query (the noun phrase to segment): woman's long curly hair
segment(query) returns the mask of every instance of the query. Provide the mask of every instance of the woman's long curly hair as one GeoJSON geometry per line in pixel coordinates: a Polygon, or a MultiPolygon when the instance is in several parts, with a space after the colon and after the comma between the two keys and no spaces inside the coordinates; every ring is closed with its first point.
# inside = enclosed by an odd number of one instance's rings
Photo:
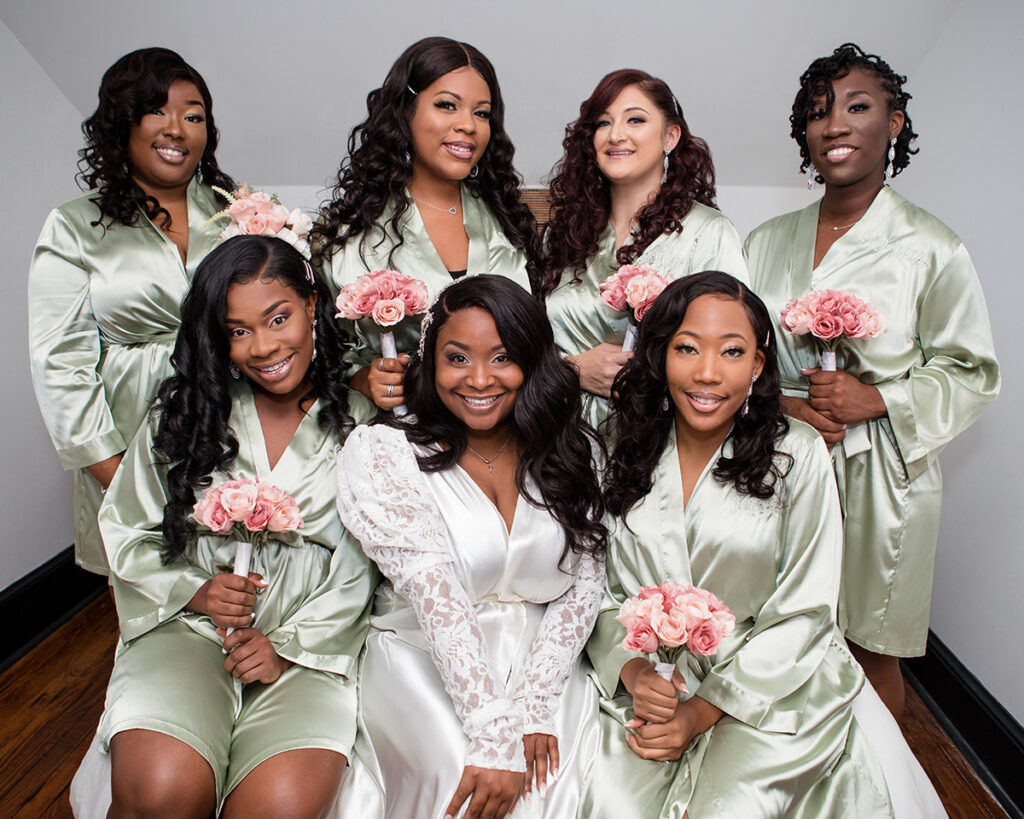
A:
{"type": "Polygon", "coordinates": [[[447,73],[467,66],[476,70],[486,82],[491,97],[489,142],[476,167],[476,173],[462,182],[491,209],[509,243],[525,253],[532,280],[537,252],[536,222],[530,210],[520,199],[521,178],[513,167],[514,148],[504,126],[505,109],[494,68],[484,55],[471,45],[444,37],[428,37],[409,46],[392,66],[382,86],[367,95],[368,117],[354,128],[347,142],[347,155],[341,162],[331,201],[324,204],[311,238],[317,263],[322,264],[350,240],[358,238],[362,252],[372,227],[381,230],[380,245],[388,234],[395,242],[389,254],[389,267],[394,251],[404,243],[400,222],[410,206],[406,192],[413,173],[411,158],[414,152],[411,124],[421,91],[447,73]],[[380,221],[389,203],[394,203],[394,212],[384,225],[380,221]]]}
{"type": "Polygon", "coordinates": [[[350,345],[334,318],[332,295],[323,280],[294,248],[279,238],[245,235],[226,240],[203,259],[182,305],[182,322],[171,358],[174,374],[161,384],[153,410],[159,417],[153,449],[161,462],[168,464],[168,501],[164,508],[163,529],[165,547],[161,555],[166,563],[185,553],[195,539],[196,527],[189,515],[196,500],[196,490],[211,486],[213,472],[229,472],[239,449],[229,425],[231,411],[228,328],[225,323],[228,289],[257,280],[281,282],[305,300],[315,294],[315,356],[308,372],[313,386],[298,404],[318,397],[317,420],[321,428],[343,439],[355,424],[348,412],[348,391],[344,376],[347,365],[342,360],[350,345]]]}
{"type": "Polygon", "coordinates": [[[565,272],[571,272],[575,283],[596,254],[610,217],[611,207],[610,183],[598,167],[594,141],[597,124],[609,107],[625,88],[635,86],[647,96],[663,115],[667,125],[677,125],[681,131],[680,139],[670,154],[667,178],[653,201],[643,206],[636,215],[631,243],[625,243],[615,254],[619,265],[632,263],[659,235],[681,231],[682,221],[696,202],[715,208],[715,171],[706,141],[691,134],[678,102],[665,82],[637,69],[622,69],[607,74],[581,106],[578,119],[568,125],[563,143],[563,157],[556,165],[549,185],[551,218],[545,229],[542,268],[541,295],[545,298],[558,286],[565,272]]]}
{"type": "Polygon", "coordinates": [[[220,170],[215,157],[218,135],[214,120],[211,95],[201,75],[175,52],[165,48],[153,47],[134,51],[118,59],[104,74],[99,91],[99,101],[95,112],[81,124],[86,143],[80,151],[78,181],[86,190],[95,189],[98,195],[93,200],[101,213],[93,224],[98,225],[107,220],[130,226],[136,223],[140,208],[151,221],[163,216],[169,224],[170,216],[155,197],[148,196],[133,178],[128,148],[131,127],[140,123],[143,116],[166,103],[170,86],[177,80],[191,81],[200,92],[205,108],[206,146],[200,161],[199,169],[205,182],[229,190],[234,188],[234,181],[220,170]]]}
{"type": "Polygon", "coordinates": [[[731,457],[720,457],[711,474],[721,482],[731,481],[738,492],[762,499],[770,498],[792,465],[792,458],[776,448],[790,427],[780,407],[780,384],[775,335],[767,309],[759,297],[732,276],[716,271],[704,271],[673,282],[659,296],[641,323],[635,356],[620,372],[613,383],[610,421],[618,436],[606,471],[605,500],[609,512],[623,516],[652,489],[652,473],[667,444],[676,413],[661,409],[667,393],[666,360],[669,343],[682,323],[689,305],[700,296],[710,295],[737,301],[743,306],[765,359],[761,374],[754,383],[746,415],[738,411],[727,439],[732,443],[731,457]]]}
{"type": "Polygon", "coordinates": [[[512,412],[513,434],[519,457],[516,479],[517,490],[532,504],[550,512],[566,532],[566,552],[603,554],[607,539],[600,488],[594,465],[594,452],[602,446],[592,428],[582,419],[578,377],[556,351],[550,326],[543,308],[528,292],[504,276],[478,275],[462,279],[444,289],[430,310],[422,342],[423,358],[414,357],[405,375],[405,393],[408,406],[416,419],[414,423],[385,421],[404,430],[409,441],[423,445],[442,444],[447,448],[419,458],[420,468],[428,472],[448,469],[457,463],[468,447],[465,427],[442,403],[435,385],[435,352],[439,331],[456,312],[475,306],[491,314],[509,358],[521,368],[525,377],[512,412]],[[526,477],[531,477],[541,497],[533,497],[526,487],[526,477]]]}
{"type": "MultiPolygon", "coordinates": [[[[800,78],[800,88],[794,100],[790,117],[791,135],[800,148],[801,161],[800,170],[805,173],[812,163],[806,136],[808,118],[816,108],[814,98],[823,94],[825,98],[824,113],[829,113],[835,103],[834,80],[847,76],[852,69],[863,69],[875,76],[888,96],[890,114],[898,110],[904,113],[904,124],[896,139],[891,175],[895,176],[909,165],[911,155],[917,154],[919,149],[910,147],[918,135],[913,129],[907,106],[912,96],[902,89],[908,78],[898,74],[879,56],[865,53],[857,44],[845,43],[834,50],[832,55],[815,59],[800,78]]],[[[820,174],[815,174],[815,183],[824,184],[825,180],[820,174]]]]}

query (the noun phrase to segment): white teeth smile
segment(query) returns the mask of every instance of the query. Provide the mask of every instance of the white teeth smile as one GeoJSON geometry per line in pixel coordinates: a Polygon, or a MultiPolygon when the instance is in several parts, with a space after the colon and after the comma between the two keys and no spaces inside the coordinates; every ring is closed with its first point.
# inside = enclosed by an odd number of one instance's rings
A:
{"type": "Polygon", "coordinates": [[[490,406],[498,400],[501,396],[494,396],[483,398],[471,398],[467,396],[460,396],[466,403],[473,407],[482,408],[490,406]]]}
{"type": "Polygon", "coordinates": [[[692,402],[700,406],[707,407],[712,407],[719,404],[724,400],[720,397],[711,395],[705,395],[688,393],[688,396],[692,402]]]}
{"type": "Polygon", "coordinates": [[[452,154],[456,157],[462,159],[470,159],[472,156],[472,147],[467,145],[446,143],[444,147],[452,154]]]}
{"type": "Polygon", "coordinates": [[[254,368],[264,375],[271,376],[276,375],[283,371],[292,359],[293,355],[274,365],[267,367],[259,368],[254,368]]]}
{"type": "Polygon", "coordinates": [[[829,150],[825,155],[831,160],[837,161],[845,158],[853,153],[854,149],[850,147],[838,147],[829,150]]]}
{"type": "Polygon", "coordinates": [[[167,146],[156,148],[158,154],[167,161],[175,163],[182,161],[185,155],[185,152],[179,149],[167,146]]]}

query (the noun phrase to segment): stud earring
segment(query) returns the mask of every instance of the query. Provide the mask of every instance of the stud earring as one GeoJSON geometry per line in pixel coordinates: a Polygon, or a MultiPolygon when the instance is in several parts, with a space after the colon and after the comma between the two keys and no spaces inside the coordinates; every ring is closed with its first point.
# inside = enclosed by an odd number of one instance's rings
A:
{"type": "Polygon", "coordinates": [[[751,379],[747,395],[741,410],[741,416],[746,417],[749,411],[749,401],[753,391],[753,385],[757,379],[757,375],[753,375],[751,379]]]}
{"type": "Polygon", "coordinates": [[[887,162],[883,174],[883,185],[894,176],[893,162],[895,158],[895,149],[896,139],[894,138],[890,140],[890,144],[887,155],[887,162]]]}
{"type": "Polygon", "coordinates": [[[669,157],[670,153],[669,149],[664,151],[663,166],[663,173],[660,184],[663,185],[667,182],[669,166],[669,157]]]}
{"type": "Polygon", "coordinates": [[[241,376],[241,372],[234,362],[229,364],[229,373],[234,380],[239,380],[241,376]]]}
{"type": "Polygon", "coordinates": [[[817,171],[812,162],[809,166],[808,170],[809,178],[808,176],[807,187],[808,191],[813,191],[816,187],[816,179],[817,171]]]}

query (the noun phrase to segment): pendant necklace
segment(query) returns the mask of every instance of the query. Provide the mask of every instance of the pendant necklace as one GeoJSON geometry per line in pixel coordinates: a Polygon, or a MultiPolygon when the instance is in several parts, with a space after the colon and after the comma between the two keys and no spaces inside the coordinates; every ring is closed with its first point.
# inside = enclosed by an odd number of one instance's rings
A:
{"type": "Polygon", "coordinates": [[[820,214],[818,217],[818,221],[821,226],[826,228],[835,232],[848,229],[855,225],[859,220],[859,219],[853,223],[847,225],[839,226],[832,226],[826,225],[821,219],[820,214]]]}
{"type": "Polygon", "coordinates": [[[458,206],[459,202],[457,201],[455,205],[445,208],[437,206],[423,200],[411,193],[411,191],[407,189],[408,192],[411,198],[420,203],[435,210],[448,213],[454,216],[458,216],[458,206]]]}
{"type": "Polygon", "coordinates": [[[466,443],[467,450],[487,465],[490,473],[493,473],[493,464],[502,453],[511,441],[512,436],[511,432],[503,444],[491,458],[486,458],[466,443]]]}

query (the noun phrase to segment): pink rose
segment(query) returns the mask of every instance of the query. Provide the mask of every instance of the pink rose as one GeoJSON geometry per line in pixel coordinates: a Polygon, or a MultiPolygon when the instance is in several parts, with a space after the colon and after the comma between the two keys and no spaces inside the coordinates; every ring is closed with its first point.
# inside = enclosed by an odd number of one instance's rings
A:
{"type": "Polygon", "coordinates": [[[627,627],[637,619],[636,613],[638,601],[636,598],[629,598],[622,603],[618,614],[614,618],[627,627]]]}
{"type": "Polygon", "coordinates": [[[641,323],[647,313],[652,307],[656,300],[653,300],[635,309],[634,316],[636,323],[641,323]]]}
{"type": "Polygon", "coordinates": [[[842,334],[843,328],[841,320],[826,312],[818,312],[813,316],[810,327],[810,332],[816,337],[826,341],[834,339],[838,337],[842,334]]]}
{"type": "Polygon", "coordinates": [[[658,638],[650,624],[642,620],[634,620],[627,628],[627,632],[622,644],[623,649],[629,651],[650,654],[656,651],[658,647],[658,638]]]}
{"type": "Polygon", "coordinates": [[[735,617],[728,608],[723,607],[722,609],[713,611],[712,617],[710,621],[722,636],[723,638],[729,636],[733,633],[735,626],[735,617]]]}
{"type": "Polygon", "coordinates": [[[625,282],[631,277],[632,273],[628,272],[626,266],[616,273],[608,277],[600,283],[599,287],[602,300],[614,310],[624,312],[628,307],[625,294],[625,282]]]}
{"type": "Polygon", "coordinates": [[[375,323],[382,327],[390,327],[400,322],[405,316],[405,307],[403,302],[399,299],[381,299],[374,305],[371,313],[371,317],[375,323]]]}
{"type": "Polygon", "coordinates": [[[797,300],[793,300],[788,303],[781,316],[781,323],[791,332],[798,335],[806,334],[810,330],[810,326],[813,315],[804,302],[797,300]]]}
{"type": "Polygon", "coordinates": [[[259,482],[257,486],[259,497],[274,506],[278,505],[286,500],[291,500],[291,496],[276,485],[264,482],[259,482]]]}
{"type": "Polygon", "coordinates": [[[267,529],[273,532],[283,533],[292,531],[303,526],[304,522],[294,501],[289,497],[285,502],[278,505],[271,514],[267,523],[267,529]]]}
{"type": "Polygon", "coordinates": [[[722,641],[722,634],[712,621],[706,621],[695,627],[690,633],[687,646],[692,653],[702,655],[711,655],[716,653],[722,641]]]}
{"type": "Polygon", "coordinates": [[[635,310],[653,302],[667,286],[667,282],[661,277],[656,274],[646,274],[633,277],[625,287],[625,293],[627,304],[635,310]]]}
{"type": "Polygon", "coordinates": [[[665,606],[670,609],[675,605],[678,598],[685,593],[687,587],[672,581],[664,581],[660,588],[665,602],[665,606]]]}
{"type": "Polygon", "coordinates": [[[309,233],[313,225],[313,221],[310,216],[300,209],[295,207],[288,215],[286,223],[289,228],[300,238],[304,239],[309,233]]]}
{"type": "Polygon", "coordinates": [[[275,203],[269,211],[264,214],[267,220],[267,229],[271,235],[275,235],[284,227],[287,222],[288,216],[288,210],[281,205],[275,203]]]}
{"type": "Polygon", "coordinates": [[[262,531],[265,528],[272,514],[276,510],[276,505],[269,502],[261,497],[257,497],[252,510],[243,522],[246,529],[252,532],[262,531]]]}
{"type": "Polygon", "coordinates": [[[670,610],[670,613],[656,612],[651,617],[651,626],[662,644],[668,647],[678,647],[687,642],[688,631],[683,617],[670,610]]]}
{"type": "Polygon", "coordinates": [[[636,610],[636,617],[650,621],[655,612],[662,612],[665,610],[663,597],[660,592],[649,597],[638,600],[636,610]]]}
{"type": "Polygon", "coordinates": [[[867,337],[872,338],[877,336],[884,332],[884,324],[879,314],[872,308],[872,309],[868,316],[867,321],[868,326],[867,337]]]}
{"type": "Polygon", "coordinates": [[[220,492],[215,488],[206,492],[203,498],[196,502],[192,515],[196,521],[214,532],[223,534],[230,530],[234,522],[229,518],[220,501],[220,492]]]}
{"type": "Polygon", "coordinates": [[[682,595],[677,601],[673,610],[685,622],[687,629],[691,631],[713,616],[707,601],[700,596],[692,593],[682,595]]]}
{"type": "Polygon", "coordinates": [[[840,315],[842,320],[843,334],[850,338],[859,338],[865,336],[868,330],[867,315],[863,310],[847,308],[840,315]]]}
{"type": "Polygon", "coordinates": [[[414,315],[424,312],[428,305],[428,293],[426,285],[421,280],[409,279],[397,289],[396,297],[402,301],[407,315],[414,315]]]}
{"type": "Polygon", "coordinates": [[[223,484],[221,492],[221,504],[230,519],[234,521],[243,521],[252,511],[255,505],[258,493],[256,486],[250,481],[239,482],[234,481],[223,484]]]}
{"type": "Polygon", "coordinates": [[[268,220],[266,214],[255,213],[239,221],[239,226],[243,234],[250,235],[273,235],[273,232],[268,230],[268,220]]]}

